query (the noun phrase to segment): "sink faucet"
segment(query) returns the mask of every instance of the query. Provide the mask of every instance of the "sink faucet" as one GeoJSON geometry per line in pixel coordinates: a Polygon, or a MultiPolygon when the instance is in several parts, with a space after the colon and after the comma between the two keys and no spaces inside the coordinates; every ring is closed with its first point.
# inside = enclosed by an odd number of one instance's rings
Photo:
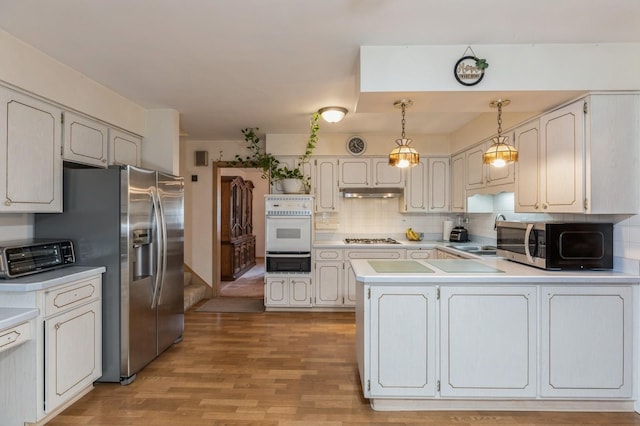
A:
{"type": "Polygon", "coordinates": [[[506,220],[506,218],[503,214],[499,213],[496,217],[494,223],[494,230],[498,229],[497,228],[497,221],[501,219],[504,220],[506,220]]]}

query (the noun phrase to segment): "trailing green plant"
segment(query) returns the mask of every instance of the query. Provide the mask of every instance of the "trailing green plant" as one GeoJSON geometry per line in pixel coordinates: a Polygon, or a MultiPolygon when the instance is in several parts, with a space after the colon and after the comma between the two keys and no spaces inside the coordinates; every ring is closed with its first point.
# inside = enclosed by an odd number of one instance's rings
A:
{"type": "Polygon", "coordinates": [[[250,153],[249,155],[243,156],[236,154],[235,159],[231,161],[232,165],[250,168],[259,168],[262,172],[262,178],[277,181],[284,179],[301,179],[307,193],[310,189],[310,176],[305,176],[303,170],[303,165],[309,161],[318,141],[319,123],[319,115],[317,112],[312,115],[310,122],[310,134],[306,145],[304,154],[298,158],[296,167],[290,169],[287,165],[281,166],[279,160],[274,156],[266,151],[260,142],[260,138],[257,136],[258,128],[246,128],[241,130],[250,153]]]}

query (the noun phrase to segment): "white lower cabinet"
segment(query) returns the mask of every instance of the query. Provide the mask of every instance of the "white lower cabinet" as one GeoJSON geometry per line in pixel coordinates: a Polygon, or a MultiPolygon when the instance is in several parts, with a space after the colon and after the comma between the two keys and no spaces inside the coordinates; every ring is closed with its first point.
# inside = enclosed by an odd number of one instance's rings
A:
{"type": "Polygon", "coordinates": [[[45,424],[79,397],[92,389],[92,383],[102,376],[102,275],[91,270],[84,278],[56,278],[63,283],[42,290],[0,292],[0,301],[4,307],[38,308],[40,314],[34,319],[35,327],[32,341],[22,346],[26,349],[21,365],[22,373],[18,379],[20,383],[14,385],[9,381],[0,386],[0,424],[6,425],[2,404],[6,401],[17,400],[16,411],[20,412],[21,421],[14,424],[45,424]]]}
{"type": "Polygon", "coordinates": [[[356,302],[356,278],[350,263],[350,259],[404,259],[406,255],[406,249],[376,248],[364,248],[360,249],[316,249],[315,253],[314,272],[315,291],[314,306],[331,307],[354,307],[356,302]]]}
{"type": "Polygon", "coordinates": [[[344,261],[323,261],[315,263],[315,274],[316,280],[314,305],[319,306],[341,306],[345,304],[344,287],[344,274],[345,268],[344,261]]]}
{"type": "Polygon", "coordinates": [[[436,396],[436,287],[424,287],[394,286],[393,288],[375,287],[370,288],[367,303],[371,313],[371,320],[365,330],[364,345],[369,348],[368,380],[363,385],[365,397],[396,396],[416,397],[436,396]]]}
{"type": "Polygon", "coordinates": [[[441,291],[441,395],[455,397],[536,397],[536,287],[450,287],[442,286],[441,291]]]}
{"type": "Polygon", "coordinates": [[[545,397],[555,397],[626,398],[632,396],[633,307],[631,287],[614,287],[610,286],[588,287],[557,286],[559,287],[542,287],[541,306],[541,395],[545,397]]]}
{"type": "Polygon", "coordinates": [[[276,276],[268,275],[265,278],[265,289],[264,302],[266,307],[310,307],[312,294],[311,283],[311,278],[307,275],[300,276],[290,275],[280,275],[276,276]]]}
{"type": "Polygon", "coordinates": [[[519,285],[416,284],[397,281],[371,284],[359,282],[356,288],[356,356],[364,397],[372,399],[372,406],[417,407],[418,400],[424,400],[424,407],[449,409],[464,406],[464,401],[474,401],[472,407],[492,409],[500,407],[560,410],[599,409],[619,409],[633,402],[636,375],[633,370],[634,348],[634,301],[637,296],[632,285],[564,285],[548,286],[523,283],[519,285]]]}
{"type": "Polygon", "coordinates": [[[45,333],[45,401],[46,407],[55,408],[83,389],[90,385],[101,376],[101,347],[95,343],[101,341],[101,300],[95,300],[90,303],[78,308],[70,310],[62,314],[46,319],[44,327],[45,333]]]}

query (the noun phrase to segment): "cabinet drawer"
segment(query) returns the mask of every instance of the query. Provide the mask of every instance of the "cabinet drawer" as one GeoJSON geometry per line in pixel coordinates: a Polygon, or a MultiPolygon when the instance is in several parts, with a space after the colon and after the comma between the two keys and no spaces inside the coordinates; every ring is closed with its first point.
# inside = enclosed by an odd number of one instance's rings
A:
{"type": "Polygon", "coordinates": [[[31,339],[31,329],[30,322],[25,322],[9,329],[4,331],[0,332],[0,352],[7,350],[11,348],[19,345],[31,339]]]}
{"type": "Polygon", "coordinates": [[[405,258],[405,250],[363,250],[361,251],[346,251],[346,259],[401,259],[405,258]]]}
{"type": "Polygon", "coordinates": [[[407,253],[407,258],[412,259],[427,259],[434,258],[434,250],[432,249],[426,249],[424,250],[408,250],[407,253]]]}
{"type": "Polygon", "coordinates": [[[343,260],[343,251],[334,249],[316,249],[315,252],[315,260],[343,260]]]}
{"type": "Polygon", "coordinates": [[[100,277],[95,277],[90,279],[79,281],[63,287],[45,293],[44,312],[45,317],[76,307],[93,300],[98,299],[101,295],[101,281],[100,277]]]}

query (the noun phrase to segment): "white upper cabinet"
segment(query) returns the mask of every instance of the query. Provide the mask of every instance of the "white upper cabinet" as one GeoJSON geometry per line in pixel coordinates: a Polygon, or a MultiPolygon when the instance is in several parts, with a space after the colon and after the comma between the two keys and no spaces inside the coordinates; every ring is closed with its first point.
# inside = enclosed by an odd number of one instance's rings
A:
{"type": "Polygon", "coordinates": [[[445,212],[449,211],[449,204],[450,191],[449,187],[450,175],[449,165],[450,161],[449,157],[422,157],[420,161],[416,166],[406,169],[407,177],[404,192],[404,212],[420,212],[424,213],[445,212]]]}
{"type": "Polygon", "coordinates": [[[609,214],[638,213],[639,199],[637,191],[626,191],[624,196],[620,196],[612,187],[634,188],[640,180],[638,164],[640,157],[640,146],[638,139],[640,133],[638,117],[640,113],[639,96],[634,94],[595,94],[539,117],[539,131],[535,121],[516,129],[516,143],[520,151],[517,167],[517,190],[515,211],[520,212],[609,214]]]}
{"type": "Polygon", "coordinates": [[[490,139],[466,151],[466,189],[471,191],[476,190],[480,190],[489,193],[494,192],[496,186],[503,185],[507,185],[504,189],[509,190],[513,190],[508,185],[513,185],[515,180],[514,167],[513,163],[504,167],[496,167],[483,164],[483,155],[487,148],[493,143],[490,139]]]}
{"type": "Polygon", "coordinates": [[[71,112],[64,112],[63,135],[63,160],[105,168],[107,167],[108,145],[108,127],[94,120],[89,119],[71,112]]]}
{"type": "Polygon", "coordinates": [[[141,166],[141,145],[142,141],[140,137],[110,127],[109,132],[109,165],[126,165],[141,166]]]}
{"type": "Polygon", "coordinates": [[[540,165],[540,146],[539,141],[540,135],[539,120],[537,119],[517,128],[513,131],[515,147],[518,149],[519,159],[515,166],[517,176],[515,190],[515,212],[535,211],[539,211],[540,205],[539,197],[540,193],[539,169],[540,165]]]}
{"type": "Polygon", "coordinates": [[[371,185],[371,161],[367,158],[341,158],[339,161],[339,187],[367,187],[371,185]]]}
{"type": "Polygon", "coordinates": [[[388,165],[388,157],[360,158],[339,158],[339,187],[402,187],[404,184],[402,169],[388,165]]]}
{"type": "Polygon", "coordinates": [[[485,167],[482,156],[485,150],[485,143],[474,147],[466,151],[466,189],[469,190],[481,188],[486,185],[485,174],[485,167]]]}
{"type": "Polygon", "coordinates": [[[57,107],[27,96],[5,89],[0,89],[0,117],[2,118],[0,126],[0,169],[4,170],[0,175],[0,212],[20,213],[27,212],[62,212],[62,159],[61,154],[62,146],[61,127],[62,111],[57,107]]]}
{"type": "Polygon", "coordinates": [[[338,212],[338,160],[334,158],[319,158],[313,160],[315,169],[314,178],[312,182],[313,190],[315,197],[315,212],[338,212]]]}
{"type": "Polygon", "coordinates": [[[466,181],[465,174],[466,170],[465,163],[465,152],[452,156],[451,161],[451,212],[466,212],[466,187],[465,185],[466,181]]]}
{"type": "Polygon", "coordinates": [[[402,187],[404,184],[404,178],[401,168],[390,166],[387,157],[382,157],[378,158],[372,158],[372,185],[375,187],[402,187]]]}

